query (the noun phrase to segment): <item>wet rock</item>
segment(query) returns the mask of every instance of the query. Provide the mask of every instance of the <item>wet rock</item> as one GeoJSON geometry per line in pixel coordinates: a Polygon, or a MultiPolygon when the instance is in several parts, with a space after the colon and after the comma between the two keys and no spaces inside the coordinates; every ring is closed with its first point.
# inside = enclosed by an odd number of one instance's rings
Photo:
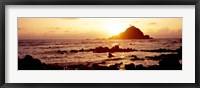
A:
{"type": "Polygon", "coordinates": [[[115,57],[109,52],[108,57],[110,58],[111,57],[115,57]]]}
{"type": "Polygon", "coordinates": [[[182,58],[182,45],[181,47],[177,49],[178,55],[180,55],[182,58]]]}
{"type": "Polygon", "coordinates": [[[123,49],[121,48],[117,45],[114,46],[109,49],[108,47],[104,47],[100,46],[101,47],[97,47],[94,49],[90,49],[90,51],[93,51],[95,53],[101,53],[112,52],[110,53],[117,52],[126,52],[137,51],[137,50],[129,48],[123,49]]]}
{"type": "Polygon", "coordinates": [[[165,70],[181,70],[182,68],[182,64],[179,63],[179,60],[172,58],[164,58],[166,59],[161,59],[163,60],[159,61],[159,65],[160,69],[165,70]]]}
{"type": "Polygon", "coordinates": [[[135,55],[131,55],[131,57],[137,58],[137,56],[135,55]]]}
{"type": "Polygon", "coordinates": [[[117,68],[119,67],[115,65],[111,65],[107,68],[110,70],[120,70],[117,68]]]}
{"type": "Polygon", "coordinates": [[[48,65],[44,63],[42,63],[39,59],[35,59],[31,56],[30,55],[26,55],[23,59],[19,59],[18,64],[18,69],[21,70],[60,70],[64,68],[59,66],[53,65],[48,65]]]}
{"type": "Polygon", "coordinates": [[[123,64],[123,62],[119,62],[121,63],[115,63],[115,65],[119,66],[123,64]]]}
{"type": "Polygon", "coordinates": [[[136,55],[132,55],[130,56],[134,58],[129,59],[132,61],[136,61],[140,60],[141,61],[146,60],[142,58],[138,58],[136,55]]]}
{"type": "Polygon", "coordinates": [[[105,63],[107,62],[103,61],[99,64],[107,64],[105,63]]]}
{"type": "Polygon", "coordinates": [[[106,61],[116,61],[124,59],[122,58],[111,58],[109,59],[104,60],[106,61]]]}
{"type": "Polygon", "coordinates": [[[56,64],[47,64],[43,63],[43,70],[64,70],[64,67],[59,65],[60,64],[54,63],[56,64]]]}
{"type": "Polygon", "coordinates": [[[125,67],[126,70],[134,70],[135,68],[135,64],[131,63],[132,64],[126,64],[125,67]]]}
{"type": "Polygon", "coordinates": [[[22,59],[20,59],[18,63],[19,63],[18,69],[21,70],[42,70],[43,68],[42,62],[41,61],[37,59],[33,59],[33,57],[29,55],[27,55],[22,59]]]}
{"type": "Polygon", "coordinates": [[[148,52],[177,52],[177,50],[164,49],[156,49],[154,50],[141,50],[139,51],[148,52]]]}
{"type": "Polygon", "coordinates": [[[70,50],[70,53],[78,53],[78,50],[70,50]]]}
{"type": "Polygon", "coordinates": [[[140,65],[136,65],[135,69],[138,70],[145,70],[147,68],[145,67],[141,64],[140,65]]]}
{"type": "Polygon", "coordinates": [[[153,66],[148,66],[148,70],[160,70],[160,69],[159,65],[151,65],[153,66]]]}
{"type": "Polygon", "coordinates": [[[108,47],[104,47],[100,46],[101,47],[96,47],[93,52],[98,53],[100,53],[109,52],[109,48],[108,47]]]}
{"type": "Polygon", "coordinates": [[[84,51],[83,47],[80,51],[79,49],[79,52],[84,52],[84,51]]]}
{"type": "Polygon", "coordinates": [[[120,49],[118,45],[113,46],[110,50],[112,51],[110,52],[113,52],[119,51],[119,49],[120,49]]]}

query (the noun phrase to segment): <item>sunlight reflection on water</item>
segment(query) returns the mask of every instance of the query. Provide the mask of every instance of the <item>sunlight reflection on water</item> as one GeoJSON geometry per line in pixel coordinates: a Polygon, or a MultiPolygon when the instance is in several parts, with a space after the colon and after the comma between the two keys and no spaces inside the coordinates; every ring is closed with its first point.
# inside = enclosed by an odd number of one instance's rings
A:
{"type": "Polygon", "coordinates": [[[119,59],[117,60],[113,60],[107,61],[106,65],[110,64],[123,62],[124,63],[130,63],[148,65],[154,65],[158,64],[158,61],[152,60],[148,60],[144,57],[149,56],[157,56],[163,54],[171,54],[171,52],[167,52],[163,53],[159,52],[143,52],[139,51],[131,52],[118,52],[112,53],[115,57],[110,58],[108,57],[108,53],[103,53],[83,52],[73,53],[69,53],[61,54],[56,52],[59,50],[63,50],[67,51],[74,50],[89,49],[93,49],[96,47],[100,46],[112,48],[115,45],[119,45],[120,48],[130,48],[138,50],[144,50],[165,49],[169,49],[174,50],[180,48],[182,45],[182,40],[180,39],[143,39],[123,40],[75,40],[65,39],[67,40],[62,39],[58,40],[19,40],[18,43],[18,54],[19,58],[23,58],[26,55],[30,55],[41,60],[42,62],[47,63],[62,63],[71,64],[75,63],[100,62],[109,59],[119,59]],[[131,55],[135,55],[139,58],[143,58],[146,60],[131,61],[130,59],[132,58],[131,55]]]}

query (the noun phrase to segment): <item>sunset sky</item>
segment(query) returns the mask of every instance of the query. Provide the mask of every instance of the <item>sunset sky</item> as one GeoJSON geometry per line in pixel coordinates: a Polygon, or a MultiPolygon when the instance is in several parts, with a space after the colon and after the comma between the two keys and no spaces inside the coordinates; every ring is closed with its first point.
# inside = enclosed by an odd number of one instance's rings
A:
{"type": "Polygon", "coordinates": [[[19,39],[87,39],[104,38],[108,38],[126,30],[126,28],[130,27],[130,25],[133,25],[138,28],[146,35],[148,35],[154,38],[182,38],[182,18],[18,18],[18,35],[19,39]]]}

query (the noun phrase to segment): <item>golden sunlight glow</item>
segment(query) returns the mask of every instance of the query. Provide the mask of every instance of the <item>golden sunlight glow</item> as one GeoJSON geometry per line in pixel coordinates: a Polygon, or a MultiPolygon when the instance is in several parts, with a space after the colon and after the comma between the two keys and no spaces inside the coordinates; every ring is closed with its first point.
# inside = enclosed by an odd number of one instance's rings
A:
{"type": "Polygon", "coordinates": [[[105,25],[106,29],[107,29],[109,34],[112,35],[116,35],[124,31],[126,29],[123,29],[123,27],[121,23],[120,24],[120,20],[116,19],[108,19],[107,21],[106,19],[105,25]]]}
{"type": "Polygon", "coordinates": [[[154,38],[178,38],[182,37],[182,18],[18,18],[18,34],[20,39],[53,39],[51,38],[60,39],[89,39],[104,38],[108,38],[114,35],[116,35],[120,33],[125,31],[131,25],[132,25],[140,29],[145,35],[149,35],[154,38]]]}

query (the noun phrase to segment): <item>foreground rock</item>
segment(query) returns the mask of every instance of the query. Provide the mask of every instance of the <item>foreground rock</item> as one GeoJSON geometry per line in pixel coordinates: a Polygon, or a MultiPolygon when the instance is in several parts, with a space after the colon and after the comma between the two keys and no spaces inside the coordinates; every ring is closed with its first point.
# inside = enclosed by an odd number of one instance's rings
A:
{"type": "Polygon", "coordinates": [[[113,36],[108,39],[152,39],[152,38],[148,36],[150,35],[144,35],[142,31],[138,28],[136,28],[136,27],[131,25],[130,27],[126,29],[127,30],[123,32],[118,35],[113,36]]]}
{"type": "Polygon", "coordinates": [[[35,59],[31,56],[30,55],[26,55],[23,59],[19,59],[18,64],[18,70],[63,70],[63,67],[59,66],[55,64],[48,65],[44,63],[42,63],[39,59],[35,59]]]}
{"type": "MultiPolygon", "coordinates": [[[[77,70],[75,69],[84,70],[122,70],[120,69],[129,70],[182,70],[182,65],[183,64],[179,63],[179,60],[181,59],[179,54],[170,54],[166,55],[162,55],[154,57],[151,57],[152,59],[155,58],[155,60],[159,60],[159,64],[158,65],[146,66],[141,65],[143,64],[135,65],[134,63],[126,64],[121,63],[123,62],[119,63],[116,63],[112,65],[106,66],[108,65],[105,65],[107,61],[118,61],[122,59],[120,58],[108,59],[104,61],[99,63],[95,63],[90,66],[88,65],[76,65],[68,66],[68,70],[77,70]],[[123,67],[125,68],[121,68],[121,66],[123,67]]],[[[129,60],[133,61],[143,60],[142,61],[145,59],[141,58],[137,58],[137,56],[133,55],[131,56],[134,58],[129,60]]]]}
{"type": "MultiPolygon", "coordinates": [[[[182,59],[181,49],[180,47],[178,54],[170,54],[157,56],[151,57],[145,57],[150,59],[146,59],[148,60],[159,60],[159,64],[158,65],[146,66],[141,65],[143,64],[135,65],[134,63],[124,64],[121,62],[115,63],[110,65],[106,65],[107,62],[112,61],[118,61],[124,59],[122,58],[112,58],[106,59],[101,62],[97,63],[87,63],[81,64],[69,65],[69,64],[65,66],[64,65],[56,64],[48,64],[42,63],[39,59],[35,59],[31,56],[30,55],[26,55],[23,59],[19,59],[18,64],[18,70],[65,70],[63,69],[68,70],[122,70],[120,69],[127,70],[181,70],[182,68],[182,64],[178,61],[182,59]]],[[[143,62],[144,58],[138,58],[137,56],[133,55],[132,54],[130,61],[135,61],[142,60],[143,62]]]]}
{"type": "Polygon", "coordinates": [[[178,60],[173,58],[169,58],[167,59],[161,59],[163,60],[159,61],[159,65],[160,69],[165,70],[181,70],[182,68],[182,64],[180,64],[178,60]]]}

